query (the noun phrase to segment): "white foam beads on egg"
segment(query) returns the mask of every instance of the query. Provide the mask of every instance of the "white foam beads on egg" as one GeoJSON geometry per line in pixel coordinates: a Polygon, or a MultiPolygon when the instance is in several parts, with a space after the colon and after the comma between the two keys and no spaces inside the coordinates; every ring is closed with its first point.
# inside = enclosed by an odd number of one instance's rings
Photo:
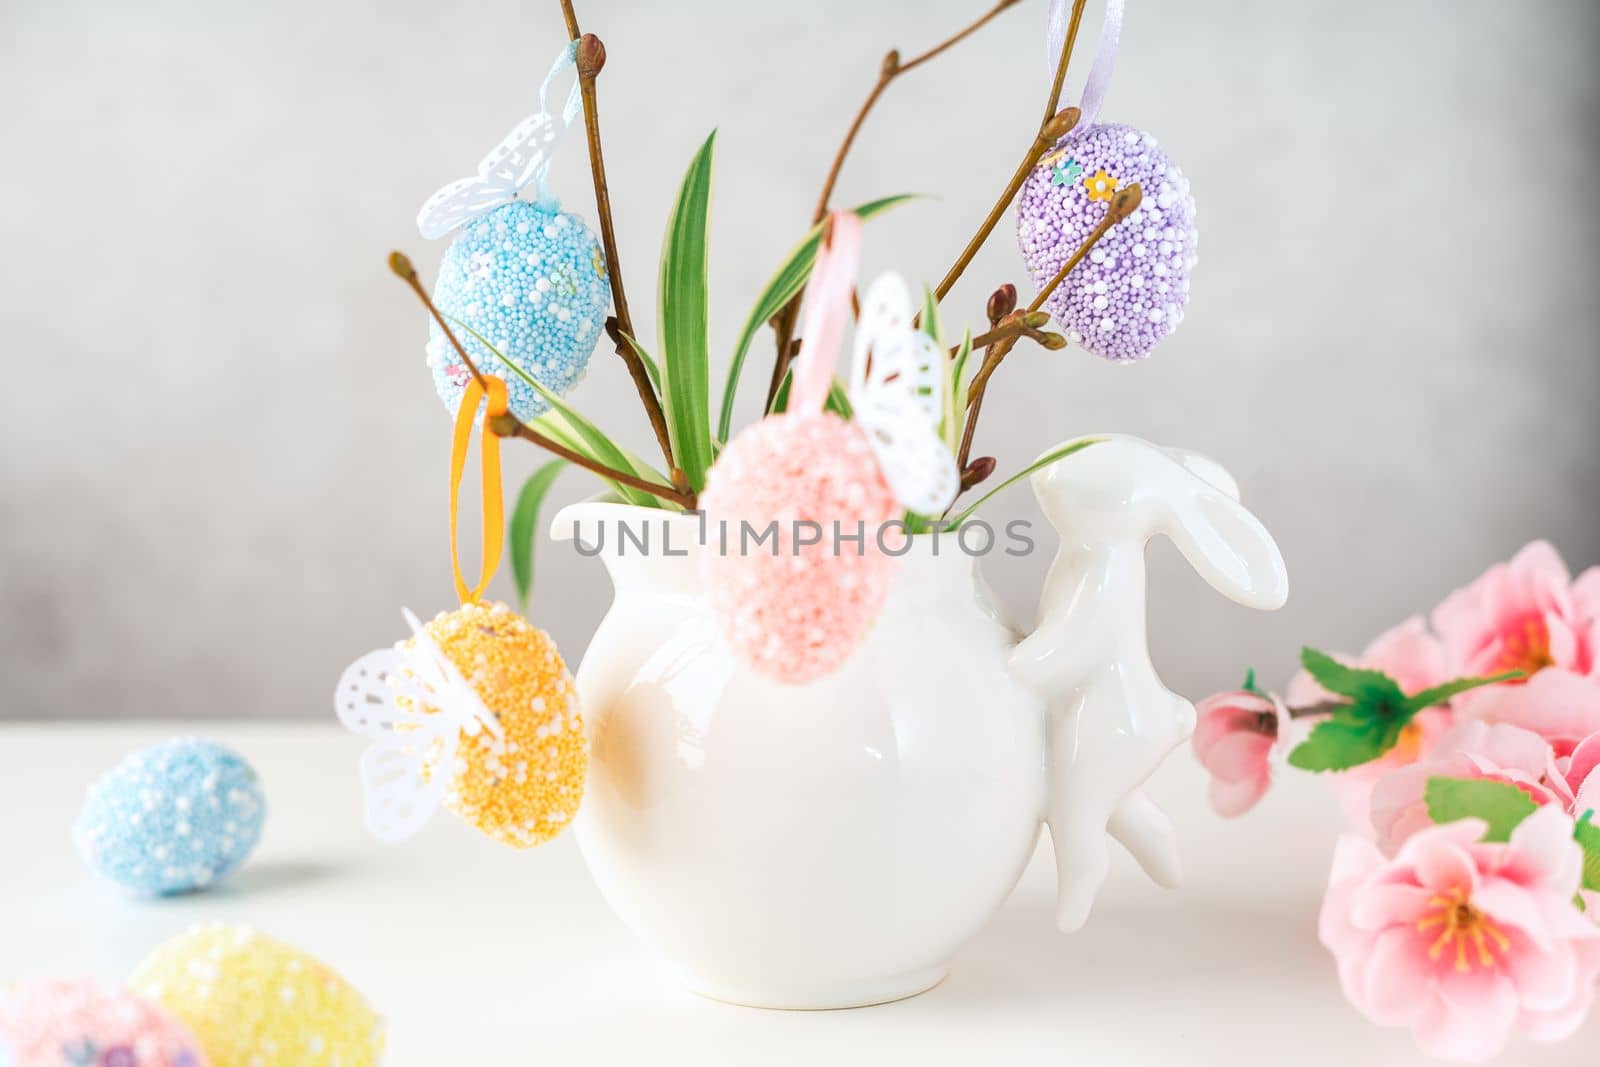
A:
{"type": "Polygon", "coordinates": [[[728,550],[703,554],[703,578],[720,630],[733,654],[752,671],[784,684],[803,684],[836,672],[852,655],[884,605],[899,560],[877,546],[883,523],[899,515],[901,508],[860,426],[827,412],[774,414],[746,428],[726,445],[709,473],[701,499],[708,523],[730,542],[728,550]],[[822,540],[802,546],[796,521],[814,522],[822,540]],[[775,531],[775,544],[754,545],[744,531],[769,531],[775,531]],[[848,547],[834,548],[835,535],[860,536],[848,547]]]}
{"type": "Polygon", "coordinates": [[[1036,287],[1046,286],[1102,221],[1116,190],[1137,183],[1143,192],[1139,208],[1108,231],[1044,304],[1074,344],[1111,361],[1132,361],[1145,358],[1183,320],[1196,253],[1195,205],[1188,180],[1148,133],[1121,124],[1097,124],[1068,134],[1030,175],[1022,188],[1018,211],[1018,242],[1036,287]]]}
{"type": "Polygon", "coordinates": [[[338,1064],[342,1067],[376,1067],[383,1059],[387,1036],[381,1019],[357,989],[336,972],[311,955],[241,925],[213,922],[197,926],[159,946],[138,966],[128,982],[131,989],[157,1003],[183,1023],[202,1043],[213,1067],[302,1067],[338,1064]]]}
{"type": "Polygon", "coordinates": [[[257,773],[242,757],[222,745],[201,739],[180,738],[133,752],[90,787],[73,832],[81,856],[97,874],[141,893],[161,895],[200,890],[241,865],[258,842],[267,810],[257,773]]]}
{"type": "MultiPolygon", "coordinates": [[[[521,420],[528,421],[549,409],[547,402],[527,379],[531,377],[551,392],[562,396],[580,380],[603,330],[611,295],[603,249],[579,216],[524,200],[513,200],[466,224],[445,253],[433,294],[434,302],[481,371],[501,377],[506,382],[510,409],[521,420]],[[484,341],[506,358],[498,360],[484,341]]],[[[471,374],[437,323],[432,324],[426,353],[440,399],[454,413],[471,374]]]]}

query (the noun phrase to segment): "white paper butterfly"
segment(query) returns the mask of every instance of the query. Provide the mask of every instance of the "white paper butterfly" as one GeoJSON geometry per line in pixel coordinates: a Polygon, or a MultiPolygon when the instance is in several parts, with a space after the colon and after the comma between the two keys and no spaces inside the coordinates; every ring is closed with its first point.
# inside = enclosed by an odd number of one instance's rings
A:
{"type": "Polygon", "coordinates": [[[480,162],[476,176],[455,180],[437,191],[422,206],[417,219],[418,228],[424,238],[435,239],[517,197],[523,187],[535,180],[540,169],[548,164],[551,149],[563,129],[553,117],[542,112],[523,119],[480,162]]]}
{"type": "Polygon", "coordinates": [[[361,756],[360,768],[366,824],[373,836],[387,843],[401,842],[418,832],[439,806],[447,784],[458,771],[457,755],[461,734],[474,737],[483,729],[499,739],[504,736],[498,721],[409,610],[402,610],[415,638],[412,649],[379,649],[360,658],[342,673],[334,699],[338,716],[345,728],[374,742],[361,756]]]}
{"type": "Polygon", "coordinates": [[[538,182],[540,200],[553,200],[544,184],[556,141],[571,124],[580,106],[579,86],[574,82],[560,120],[548,113],[546,98],[551,82],[563,70],[575,63],[576,41],[564,47],[540,88],[540,111],[522,120],[481,160],[476,176],[458,179],[438,190],[423,204],[416,221],[421,235],[427,239],[436,239],[503,204],[513,201],[528,184],[538,182]]]}
{"type": "Polygon", "coordinates": [[[861,308],[854,341],[850,397],[855,419],[866,432],[889,484],[905,508],[917,514],[935,516],[944,513],[959,491],[959,476],[953,455],[937,431],[943,404],[945,355],[930,336],[914,324],[910,291],[901,276],[887,272],[874,281],[861,308]]]}

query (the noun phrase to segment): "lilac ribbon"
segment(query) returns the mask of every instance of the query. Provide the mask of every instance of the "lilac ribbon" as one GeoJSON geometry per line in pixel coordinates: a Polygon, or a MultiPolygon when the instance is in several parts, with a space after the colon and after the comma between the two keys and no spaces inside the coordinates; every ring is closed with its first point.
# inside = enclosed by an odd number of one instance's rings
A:
{"type": "MultiPolygon", "coordinates": [[[[1085,130],[1096,121],[1114,69],[1120,41],[1125,4],[1124,0],[1108,0],[1095,57],[1078,104],[1081,114],[1076,130],[1085,130]]],[[[1053,80],[1067,34],[1070,18],[1071,0],[1051,0],[1047,30],[1047,76],[1053,80]]]]}

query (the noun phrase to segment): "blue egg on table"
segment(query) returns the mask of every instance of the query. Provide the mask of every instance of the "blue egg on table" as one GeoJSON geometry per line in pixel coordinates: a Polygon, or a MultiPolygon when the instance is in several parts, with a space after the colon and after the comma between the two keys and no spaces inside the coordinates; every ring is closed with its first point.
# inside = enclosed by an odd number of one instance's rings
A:
{"type": "MultiPolygon", "coordinates": [[[[434,302],[478,368],[505,380],[510,410],[521,420],[528,421],[549,409],[546,401],[527,379],[531,377],[555,395],[562,396],[580,380],[604,327],[611,294],[603,249],[579,216],[519,198],[464,224],[443,257],[433,295],[434,302]]],[[[451,413],[457,408],[471,374],[437,323],[433,323],[426,351],[437,392],[451,413]]]]}
{"type": "Polygon", "coordinates": [[[258,773],[240,756],[223,745],[197,738],[179,738],[132,752],[90,787],[73,834],[84,861],[99,875],[143,894],[162,895],[201,890],[240,866],[258,843],[267,810],[258,773]]]}

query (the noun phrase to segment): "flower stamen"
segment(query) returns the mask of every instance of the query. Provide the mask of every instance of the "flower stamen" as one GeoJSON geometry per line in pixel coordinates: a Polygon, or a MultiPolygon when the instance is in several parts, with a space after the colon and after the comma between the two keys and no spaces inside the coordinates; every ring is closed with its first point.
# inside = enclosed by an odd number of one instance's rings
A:
{"type": "Polygon", "coordinates": [[[1463,973],[1473,969],[1468,947],[1473,949],[1478,963],[1487,968],[1496,963],[1496,952],[1505,953],[1510,947],[1511,941],[1488,917],[1469,902],[1464,890],[1456,888],[1447,895],[1434,895],[1427,904],[1434,910],[1417,921],[1417,931],[1425,933],[1439,927],[1438,935],[1428,948],[1429,959],[1438,960],[1448,948],[1454,948],[1456,970],[1463,973]]]}
{"type": "Polygon", "coordinates": [[[1505,637],[1499,663],[1502,669],[1523,671],[1529,675],[1556,663],[1550,649],[1550,636],[1549,629],[1543,618],[1537,615],[1530,615],[1522,621],[1521,626],[1505,637]]]}

